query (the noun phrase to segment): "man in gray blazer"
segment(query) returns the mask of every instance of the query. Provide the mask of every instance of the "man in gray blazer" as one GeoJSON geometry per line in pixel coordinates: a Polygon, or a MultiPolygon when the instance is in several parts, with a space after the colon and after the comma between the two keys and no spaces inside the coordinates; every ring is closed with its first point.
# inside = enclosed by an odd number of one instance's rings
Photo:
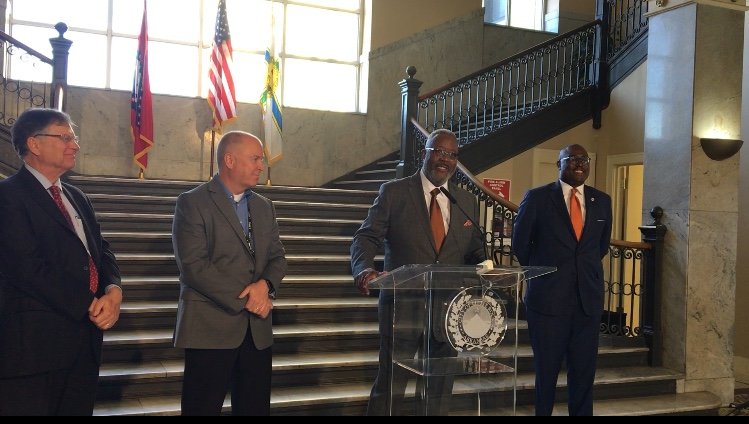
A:
{"type": "Polygon", "coordinates": [[[258,138],[246,132],[232,131],[223,135],[217,149],[218,174],[210,181],[180,195],[177,200],[173,225],[173,246],[180,273],[180,295],[174,341],[175,347],[185,348],[185,366],[181,407],[183,415],[220,415],[227,388],[231,388],[232,414],[237,415],[269,415],[272,362],[271,347],[273,341],[271,313],[274,299],[287,267],[284,248],[281,242],[274,207],[270,200],[252,191],[264,168],[263,146],[258,138]]]}
{"type": "MultiPolygon", "coordinates": [[[[374,258],[384,243],[385,249],[384,271],[390,271],[407,264],[446,264],[459,265],[480,263],[486,259],[481,232],[471,224],[478,216],[478,206],[475,197],[449,181],[457,166],[458,143],[454,133],[441,128],[430,134],[422,154],[423,165],[420,171],[411,176],[383,184],[376,199],[360,229],[356,232],[350,249],[352,270],[356,285],[362,294],[369,294],[368,283],[383,273],[375,270],[374,258]],[[435,199],[440,207],[432,209],[442,217],[438,220],[444,227],[444,238],[441,244],[436,243],[430,222],[431,191],[444,187],[456,199],[460,208],[454,207],[443,193],[437,193],[435,199]],[[463,211],[472,215],[469,220],[463,211]]],[[[378,311],[380,335],[379,370],[371,392],[367,415],[400,415],[408,375],[400,368],[393,370],[391,357],[393,300],[392,295],[383,290],[380,294],[378,311]],[[391,404],[391,386],[394,391],[391,404]]],[[[449,402],[444,401],[452,392],[452,376],[441,379],[431,378],[428,389],[430,402],[426,409],[416,412],[445,415],[449,412],[449,402]]],[[[444,339],[429,344],[438,349],[433,354],[452,357],[455,353],[444,339]]],[[[416,352],[421,341],[413,339],[412,351],[416,352]]],[[[417,399],[419,407],[425,406],[417,399]]],[[[417,397],[423,391],[417,389],[417,397]]]]}

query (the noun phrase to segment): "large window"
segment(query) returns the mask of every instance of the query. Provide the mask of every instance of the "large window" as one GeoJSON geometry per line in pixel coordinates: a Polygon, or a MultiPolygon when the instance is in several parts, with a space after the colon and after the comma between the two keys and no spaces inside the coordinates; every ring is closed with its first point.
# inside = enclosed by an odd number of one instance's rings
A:
{"type": "MultiPolygon", "coordinates": [[[[264,51],[271,43],[271,32],[275,34],[274,47],[280,60],[281,74],[278,91],[284,106],[348,112],[362,111],[361,86],[367,82],[361,77],[367,73],[360,61],[364,44],[364,0],[225,0],[234,55],[233,71],[238,102],[257,103],[263,90],[266,70],[264,51]]],[[[12,36],[47,56],[52,57],[49,39],[55,36],[54,24],[62,21],[70,27],[65,37],[74,42],[70,50],[68,81],[70,85],[130,91],[132,87],[135,57],[143,10],[143,0],[8,0],[8,30],[12,36]]],[[[149,72],[152,93],[197,97],[207,95],[207,65],[214,35],[218,0],[148,0],[149,72]]],[[[31,72],[40,72],[26,63],[16,59],[11,65],[11,79],[30,79],[31,72]]]]}
{"type": "Polygon", "coordinates": [[[544,19],[546,0],[484,0],[485,14],[485,22],[500,25],[537,30],[551,30],[544,27],[544,19]]]}

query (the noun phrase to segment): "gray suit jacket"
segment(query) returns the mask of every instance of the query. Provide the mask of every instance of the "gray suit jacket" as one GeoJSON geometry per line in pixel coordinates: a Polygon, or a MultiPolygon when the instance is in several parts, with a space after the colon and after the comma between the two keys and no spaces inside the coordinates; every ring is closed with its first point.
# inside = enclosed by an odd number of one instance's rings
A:
{"type": "MultiPolygon", "coordinates": [[[[458,265],[479,263],[486,259],[479,229],[475,228],[459,208],[454,205],[450,206],[450,225],[440,253],[436,253],[430,225],[429,214],[425,201],[419,171],[412,176],[385,183],[380,188],[379,194],[370,210],[366,219],[355,235],[350,249],[353,276],[367,268],[375,268],[374,259],[384,242],[385,250],[384,271],[390,271],[406,264],[431,264],[438,263],[458,265]]],[[[477,222],[478,206],[474,196],[450,182],[448,189],[461,207],[477,222]]]]}
{"type": "Polygon", "coordinates": [[[287,266],[284,247],[281,242],[273,204],[270,200],[253,192],[250,198],[250,213],[253,226],[255,257],[251,254],[233,206],[216,175],[211,181],[180,195],[177,200],[173,225],[173,244],[176,260],[180,270],[180,295],[174,341],[175,347],[209,349],[231,349],[240,346],[250,324],[254,343],[259,350],[272,346],[272,320],[270,314],[265,320],[244,310],[245,300],[237,297],[247,284],[263,278],[271,282],[277,294],[282,279],[285,275],[287,266]]]}

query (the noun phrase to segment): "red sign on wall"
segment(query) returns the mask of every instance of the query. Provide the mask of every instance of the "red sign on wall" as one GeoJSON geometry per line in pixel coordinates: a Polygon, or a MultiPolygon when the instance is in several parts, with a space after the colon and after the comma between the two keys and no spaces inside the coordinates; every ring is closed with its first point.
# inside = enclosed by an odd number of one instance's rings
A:
{"type": "Polygon", "coordinates": [[[510,201],[510,187],[511,181],[509,180],[503,179],[483,178],[483,184],[488,188],[497,194],[504,199],[510,201]]]}

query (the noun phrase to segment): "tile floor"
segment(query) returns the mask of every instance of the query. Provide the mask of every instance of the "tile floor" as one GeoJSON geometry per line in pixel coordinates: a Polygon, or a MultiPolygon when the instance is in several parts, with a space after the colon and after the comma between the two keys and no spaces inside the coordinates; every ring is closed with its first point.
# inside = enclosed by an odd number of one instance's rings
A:
{"type": "Polygon", "coordinates": [[[726,408],[721,408],[720,412],[720,416],[749,416],[749,383],[736,381],[735,386],[735,395],[734,402],[726,408]]]}

